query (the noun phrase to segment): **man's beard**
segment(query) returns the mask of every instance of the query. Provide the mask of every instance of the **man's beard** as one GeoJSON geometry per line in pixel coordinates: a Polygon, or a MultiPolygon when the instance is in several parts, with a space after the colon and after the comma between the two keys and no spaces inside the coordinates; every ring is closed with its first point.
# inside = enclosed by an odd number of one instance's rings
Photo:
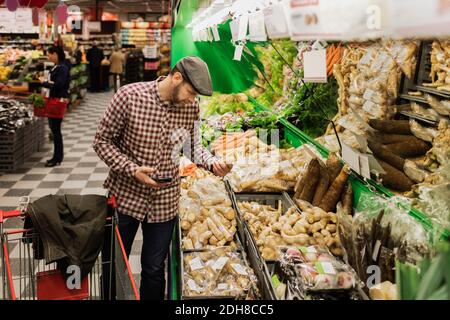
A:
{"type": "Polygon", "coordinates": [[[181,86],[184,84],[182,83],[179,84],[173,88],[172,95],[172,104],[175,106],[181,106],[185,104],[179,97],[181,89],[181,86]]]}

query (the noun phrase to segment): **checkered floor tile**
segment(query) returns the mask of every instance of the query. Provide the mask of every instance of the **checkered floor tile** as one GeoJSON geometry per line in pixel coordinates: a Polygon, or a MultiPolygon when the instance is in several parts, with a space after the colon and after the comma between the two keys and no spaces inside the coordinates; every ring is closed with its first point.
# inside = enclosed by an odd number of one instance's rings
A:
{"type": "MultiPolygon", "coordinates": [[[[108,173],[108,168],[98,157],[92,148],[92,144],[98,123],[112,97],[112,92],[106,93],[88,94],[83,103],[66,114],[62,127],[64,143],[64,160],[59,167],[45,168],[45,161],[52,157],[53,143],[48,140],[42,151],[36,153],[29,158],[22,168],[13,173],[0,175],[0,209],[7,210],[12,210],[17,207],[20,197],[29,196],[32,201],[49,194],[106,194],[103,183],[108,173]]],[[[140,254],[142,243],[142,235],[139,229],[130,258],[131,266],[138,282],[139,281],[140,263],[140,254]]],[[[20,258],[20,251],[17,243],[11,243],[9,248],[12,261],[17,265],[20,258]]],[[[5,229],[18,228],[23,226],[21,219],[14,218],[5,223],[5,229]]],[[[27,287],[27,283],[17,288],[22,293],[27,287]]]]}

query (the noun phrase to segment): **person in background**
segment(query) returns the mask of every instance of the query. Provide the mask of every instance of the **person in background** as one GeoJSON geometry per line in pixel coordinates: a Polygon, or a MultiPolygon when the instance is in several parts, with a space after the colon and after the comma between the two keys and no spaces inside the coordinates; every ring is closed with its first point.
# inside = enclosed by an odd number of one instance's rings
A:
{"type": "MultiPolygon", "coordinates": [[[[64,50],[59,46],[52,46],[47,51],[49,61],[55,64],[50,72],[48,81],[41,80],[43,87],[49,89],[48,98],[69,98],[70,70],[70,65],[66,60],[64,50]]],[[[62,119],[54,118],[48,118],[49,127],[53,136],[54,150],[53,157],[47,161],[46,166],[49,167],[53,167],[59,165],[63,160],[64,155],[63,148],[63,139],[61,129],[62,119]]]]}
{"type": "Polygon", "coordinates": [[[100,81],[101,63],[104,58],[104,54],[102,49],[98,47],[97,41],[94,41],[92,48],[87,51],[86,58],[89,63],[90,71],[91,91],[96,92],[100,92],[100,81]]]}
{"type": "Polygon", "coordinates": [[[198,94],[211,96],[213,92],[211,79],[206,63],[198,57],[186,57],[178,62],[168,77],[160,77],[156,81],[135,83],[121,87],[112,99],[98,127],[93,145],[94,150],[110,169],[108,177],[104,185],[111,196],[115,196],[117,203],[119,229],[127,256],[131,251],[132,245],[140,223],[142,228],[143,240],[141,255],[141,263],[142,267],[140,291],[142,300],[163,300],[165,295],[164,262],[168,252],[178,212],[180,192],[179,159],[178,154],[185,142],[192,147],[184,152],[192,161],[202,165],[218,176],[224,176],[231,170],[231,166],[213,156],[202,146],[198,127],[196,123],[199,119],[199,103],[196,98],[198,94]]]}
{"type": "Polygon", "coordinates": [[[110,62],[110,71],[109,71],[113,78],[114,86],[114,92],[117,92],[118,88],[118,82],[120,81],[122,73],[123,73],[123,68],[125,61],[125,56],[121,49],[120,48],[116,48],[114,52],[112,54],[109,60],[110,62]]]}

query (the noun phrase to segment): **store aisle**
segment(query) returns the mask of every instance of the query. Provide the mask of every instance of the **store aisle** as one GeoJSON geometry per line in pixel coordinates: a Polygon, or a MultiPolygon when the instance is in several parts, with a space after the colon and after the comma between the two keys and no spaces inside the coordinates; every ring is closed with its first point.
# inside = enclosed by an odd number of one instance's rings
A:
{"type": "MultiPolygon", "coordinates": [[[[47,141],[43,151],[35,153],[17,172],[0,175],[0,208],[4,210],[11,210],[17,207],[20,196],[29,196],[32,201],[49,194],[106,194],[106,190],[102,186],[108,174],[108,168],[98,157],[93,149],[92,145],[98,122],[112,97],[112,92],[104,93],[88,94],[84,101],[72,111],[67,113],[63,122],[62,130],[64,138],[65,157],[63,162],[60,166],[53,168],[46,168],[45,163],[52,155],[53,145],[51,141],[47,141]]],[[[139,280],[140,266],[140,251],[142,244],[141,232],[139,229],[130,258],[130,262],[136,279],[139,280]]],[[[23,227],[23,222],[19,219],[11,219],[4,225],[7,229],[23,227]]],[[[18,262],[19,254],[18,246],[13,244],[10,250],[13,265],[18,262]]]]}

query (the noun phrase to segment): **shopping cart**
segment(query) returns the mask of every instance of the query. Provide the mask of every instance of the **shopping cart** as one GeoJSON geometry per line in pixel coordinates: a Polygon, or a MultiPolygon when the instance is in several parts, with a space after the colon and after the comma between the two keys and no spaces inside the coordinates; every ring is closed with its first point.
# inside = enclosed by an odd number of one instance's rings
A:
{"type": "Polygon", "coordinates": [[[78,285],[72,286],[67,283],[55,263],[46,265],[44,260],[34,259],[41,256],[38,243],[40,235],[32,229],[5,229],[5,221],[14,218],[24,219],[29,201],[29,197],[21,197],[19,203],[18,210],[8,211],[0,211],[0,242],[1,246],[0,253],[0,299],[15,300],[117,300],[139,300],[139,294],[137,288],[118,228],[115,209],[116,205],[114,197],[108,200],[110,214],[105,225],[105,245],[90,273],[78,285]]]}

